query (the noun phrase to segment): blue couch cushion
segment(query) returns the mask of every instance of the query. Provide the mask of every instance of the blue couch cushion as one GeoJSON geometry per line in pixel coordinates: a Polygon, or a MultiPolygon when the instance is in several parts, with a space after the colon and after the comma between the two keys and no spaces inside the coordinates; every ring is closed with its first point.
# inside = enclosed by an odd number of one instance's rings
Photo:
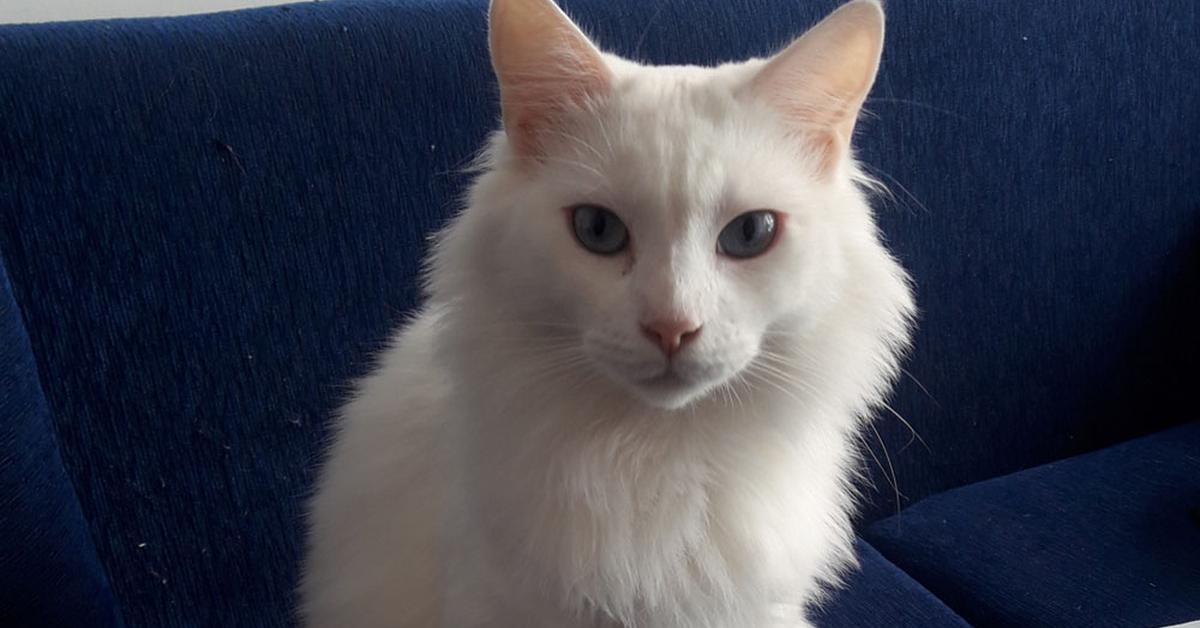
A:
{"type": "Polygon", "coordinates": [[[967,624],[944,604],[910,577],[884,558],[866,542],[859,540],[855,544],[860,567],[848,576],[844,588],[838,590],[811,618],[819,628],[968,628],[967,624]]]}
{"type": "Polygon", "coordinates": [[[37,369],[4,266],[0,262],[0,626],[52,628],[108,628],[122,625],[106,576],[100,564],[88,528],[61,460],[53,427],[39,382],[37,369]]]}
{"type": "Polygon", "coordinates": [[[966,487],[927,499],[869,528],[866,537],[885,555],[976,626],[1030,627],[1108,626],[1138,628],[1167,625],[1200,618],[1200,426],[1198,422],[1089,454],[966,487]]]}

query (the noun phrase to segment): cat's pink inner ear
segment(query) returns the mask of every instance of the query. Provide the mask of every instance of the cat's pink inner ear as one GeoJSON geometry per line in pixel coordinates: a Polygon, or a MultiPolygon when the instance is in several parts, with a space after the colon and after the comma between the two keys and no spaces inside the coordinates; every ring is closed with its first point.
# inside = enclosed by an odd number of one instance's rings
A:
{"type": "Polygon", "coordinates": [[[841,7],[768,62],[753,79],[751,92],[781,113],[796,135],[814,144],[813,148],[823,153],[825,169],[836,167],[848,147],[856,119],[877,74],[884,36],[884,15],[877,0],[857,0],[841,7]]]}
{"type": "Polygon", "coordinates": [[[499,81],[504,129],[516,152],[525,157],[538,157],[541,149],[539,140],[561,123],[562,114],[568,108],[602,96],[609,89],[611,81],[610,71],[597,48],[551,0],[493,0],[490,7],[489,34],[492,62],[499,81]]]}

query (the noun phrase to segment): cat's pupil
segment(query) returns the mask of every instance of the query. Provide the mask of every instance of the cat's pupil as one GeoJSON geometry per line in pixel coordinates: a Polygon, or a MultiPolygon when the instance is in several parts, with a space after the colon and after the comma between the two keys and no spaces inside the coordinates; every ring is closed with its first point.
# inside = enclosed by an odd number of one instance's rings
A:
{"type": "Polygon", "coordinates": [[[603,212],[597,212],[593,215],[591,229],[594,236],[598,238],[602,236],[607,229],[607,215],[603,212]]]}
{"type": "Polygon", "coordinates": [[[752,242],[755,240],[758,229],[759,221],[755,218],[750,218],[742,221],[742,234],[743,238],[747,243],[752,242]]]}

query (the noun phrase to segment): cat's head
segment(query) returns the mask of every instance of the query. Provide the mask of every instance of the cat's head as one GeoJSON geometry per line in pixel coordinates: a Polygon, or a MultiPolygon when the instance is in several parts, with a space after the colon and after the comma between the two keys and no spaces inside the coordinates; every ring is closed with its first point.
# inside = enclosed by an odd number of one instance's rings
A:
{"type": "Polygon", "coordinates": [[[600,52],[551,0],[492,0],[490,28],[491,56],[500,83],[504,132],[494,140],[486,173],[476,185],[460,234],[472,241],[462,263],[481,284],[464,288],[488,293],[492,316],[521,325],[531,336],[530,345],[548,345],[546,366],[597,371],[648,405],[675,409],[736,380],[752,362],[768,371],[779,357],[771,348],[791,342],[832,312],[847,278],[846,249],[875,239],[874,225],[857,184],[849,143],[857,115],[876,75],[883,39],[883,15],[877,2],[861,0],[847,4],[773,58],[708,68],[644,66],[600,52]]]}

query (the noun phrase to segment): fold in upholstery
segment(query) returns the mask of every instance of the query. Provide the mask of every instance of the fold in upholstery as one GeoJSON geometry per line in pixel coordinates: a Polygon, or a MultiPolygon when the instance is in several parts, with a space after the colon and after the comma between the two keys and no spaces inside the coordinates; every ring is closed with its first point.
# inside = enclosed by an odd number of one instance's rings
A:
{"type": "Polygon", "coordinates": [[[72,486],[61,462],[53,426],[39,383],[37,369],[4,266],[0,262],[0,626],[54,628],[108,628],[122,625],[106,576],[98,558],[72,486]]]}

